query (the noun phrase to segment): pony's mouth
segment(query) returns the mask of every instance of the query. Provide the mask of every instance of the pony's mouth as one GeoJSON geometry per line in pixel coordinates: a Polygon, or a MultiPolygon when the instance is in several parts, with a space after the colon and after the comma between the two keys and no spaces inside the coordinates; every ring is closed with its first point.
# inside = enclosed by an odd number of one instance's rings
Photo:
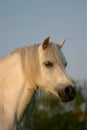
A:
{"type": "Polygon", "coordinates": [[[75,97],[76,96],[70,97],[61,96],[59,95],[62,102],[67,102],[72,101],[75,97]]]}

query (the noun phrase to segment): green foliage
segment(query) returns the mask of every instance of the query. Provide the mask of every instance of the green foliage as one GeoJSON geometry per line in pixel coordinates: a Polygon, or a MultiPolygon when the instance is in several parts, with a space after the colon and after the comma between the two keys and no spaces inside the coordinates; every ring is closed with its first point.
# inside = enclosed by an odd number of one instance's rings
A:
{"type": "Polygon", "coordinates": [[[41,120],[37,120],[37,117],[35,121],[37,130],[87,130],[87,128],[86,124],[87,120],[83,121],[85,120],[82,121],[78,120],[76,116],[71,112],[67,112],[69,113],[59,114],[58,114],[50,118],[48,118],[45,114],[43,118],[41,117],[42,118],[38,118],[41,120]]]}

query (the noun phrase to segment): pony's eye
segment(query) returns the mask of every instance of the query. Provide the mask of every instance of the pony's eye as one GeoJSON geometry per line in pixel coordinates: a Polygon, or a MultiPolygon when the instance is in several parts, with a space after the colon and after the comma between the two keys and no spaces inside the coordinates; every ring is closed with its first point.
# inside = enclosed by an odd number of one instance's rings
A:
{"type": "Polygon", "coordinates": [[[46,67],[51,68],[49,67],[53,67],[53,63],[49,61],[47,61],[43,63],[46,67]]]}

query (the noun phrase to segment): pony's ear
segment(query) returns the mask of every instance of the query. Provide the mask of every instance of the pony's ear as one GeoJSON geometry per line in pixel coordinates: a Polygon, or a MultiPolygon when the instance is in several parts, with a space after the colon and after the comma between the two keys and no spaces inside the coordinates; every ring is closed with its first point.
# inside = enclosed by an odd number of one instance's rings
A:
{"type": "Polygon", "coordinates": [[[62,41],[58,43],[58,47],[61,48],[62,47],[66,40],[65,38],[63,41],[62,39],[62,41]]]}
{"type": "Polygon", "coordinates": [[[49,46],[49,43],[50,37],[48,37],[43,41],[42,48],[45,49],[49,46]]]}

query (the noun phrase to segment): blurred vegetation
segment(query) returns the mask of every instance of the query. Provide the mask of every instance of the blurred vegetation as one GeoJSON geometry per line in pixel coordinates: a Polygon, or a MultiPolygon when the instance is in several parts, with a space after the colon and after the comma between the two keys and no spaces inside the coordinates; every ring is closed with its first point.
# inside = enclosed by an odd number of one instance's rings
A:
{"type": "MultiPolygon", "coordinates": [[[[35,126],[36,130],[87,130],[87,95],[86,97],[87,90],[86,92],[87,88],[86,89],[87,84],[83,84],[83,87],[82,85],[78,85],[78,87],[76,97],[72,102],[68,103],[60,103],[62,102],[58,100],[58,98],[51,96],[53,95],[40,94],[42,95],[41,98],[38,99],[37,102],[36,106],[33,120],[32,120],[35,126]]],[[[28,125],[30,124],[29,119],[30,118],[28,114],[27,113],[26,123],[25,121],[25,126],[26,126],[24,130],[34,130],[34,128],[29,129],[30,126],[28,125]]]]}

